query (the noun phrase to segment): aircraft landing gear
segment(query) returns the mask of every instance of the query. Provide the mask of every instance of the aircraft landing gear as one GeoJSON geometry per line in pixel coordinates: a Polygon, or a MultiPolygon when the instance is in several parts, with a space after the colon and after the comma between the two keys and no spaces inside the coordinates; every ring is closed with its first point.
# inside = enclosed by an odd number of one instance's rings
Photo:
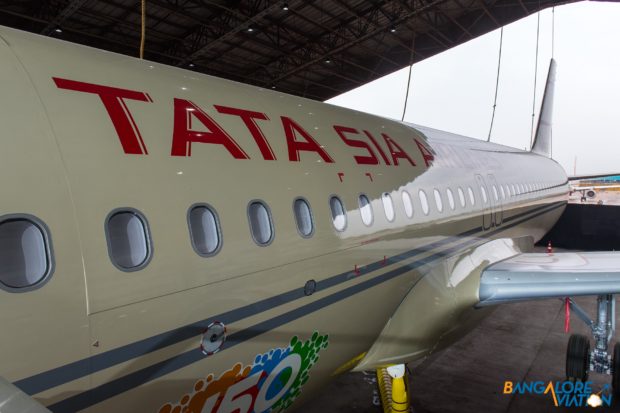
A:
{"type": "Polygon", "coordinates": [[[616,343],[613,352],[613,359],[608,350],[610,342],[613,337],[615,329],[615,295],[608,294],[597,296],[597,317],[596,322],[590,319],[586,312],[570,298],[569,300],[570,306],[580,319],[590,327],[594,341],[594,347],[591,351],[588,337],[581,335],[571,335],[568,344],[566,362],[566,375],[568,380],[577,381],[586,381],[590,371],[602,374],[612,375],[612,382],[614,397],[620,397],[620,343],[616,343]]]}
{"type": "Polygon", "coordinates": [[[613,390],[613,396],[616,401],[620,400],[620,343],[616,343],[614,347],[613,366],[612,386],[613,390]]]}
{"type": "Polygon", "coordinates": [[[590,345],[589,340],[586,336],[574,334],[570,336],[567,349],[566,362],[566,375],[568,380],[573,381],[580,381],[584,382],[588,379],[590,359],[590,345]]]}

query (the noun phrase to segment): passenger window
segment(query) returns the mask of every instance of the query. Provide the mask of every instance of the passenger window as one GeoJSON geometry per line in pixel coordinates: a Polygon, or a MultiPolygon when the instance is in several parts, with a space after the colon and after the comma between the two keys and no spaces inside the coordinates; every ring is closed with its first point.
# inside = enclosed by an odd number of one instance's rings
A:
{"type": "Polygon", "coordinates": [[[273,240],[273,236],[274,230],[270,212],[266,204],[261,201],[252,201],[248,206],[248,215],[251,233],[252,237],[257,244],[261,246],[269,245],[273,240]]]}
{"type": "Polygon", "coordinates": [[[434,196],[437,209],[440,213],[443,212],[443,204],[440,192],[436,189],[434,189],[434,196]]]}
{"type": "Polygon", "coordinates": [[[402,199],[404,208],[406,215],[408,218],[412,218],[414,213],[413,208],[413,204],[411,196],[408,191],[404,190],[402,192],[402,199]]]}
{"type": "Polygon", "coordinates": [[[112,262],[117,268],[123,271],[135,271],[144,268],[148,263],[151,257],[151,244],[147,221],[141,213],[132,209],[123,209],[112,212],[106,221],[106,225],[108,248],[109,255],[112,262]]]}
{"type": "Polygon", "coordinates": [[[303,198],[297,198],[294,202],[293,207],[295,219],[298,231],[301,236],[305,238],[311,237],[314,231],[314,227],[313,218],[310,207],[309,203],[303,198]]]}
{"type": "Polygon", "coordinates": [[[422,209],[422,210],[425,215],[428,215],[430,211],[428,200],[427,196],[424,190],[419,190],[419,196],[422,209]]]}
{"type": "Polygon", "coordinates": [[[450,208],[453,210],[455,209],[455,202],[453,193],[451,189],[447,187],[446,192],[450,208]]]}
{"type": "Polygon", "coordinates": [[[486,204],[488,201],[487,192],[486,194],[486,189],[481,184],[480,188],[482,196],[483,202],[484,203],[486,204]]]}
{"type": "Polygon", "coordinates": [[[336,196],[332,196],[329,201],[331,210],[332,220],[334,228],[338,231],[343,231],[346,227],[347,221],[346,217],[346,213],[342,201],[336,196]]]}
{"type": "Polygon", "coordinates": [[[459,202],[462,208],[463,208],[466,206],[466,202],[464,193],[462,188],[458,186],[457,191],[459,199],[459,202]]]}
{"type": "Polygon", "coordinates": [[[50,242],[47,231],[43,225],[28,217],[15,216],[7,218],[0,222],[0,286],[4,287],[10,291],[23,291],[34,288],[42,284],[50,275],[52,271],[52,258],[50,242]]]}
{"type": "Polygon", "coordinates": [[[511,196],[513,196],[514,197],[517,193],[515,187],[515,185],[513,184],[511,184],[511,196]]]}
{"type": "Polygon", "coordinates": [[[215,255],[219,250],[221,243],[221,237],[218,217],[213,209],[209,206],[205,204],[199,204],[190,208],[188,215],[188,220],[190,236],[193,248],[200,255],[205,257],[215,255]]]}
{"type": "Polygon", "coordinates": [[[472,188],[470,187],[472,186],[468,186],[468,193],[470,201],[470,203],[473,207],[475,204],[475,196],[472,188]]]}
{"type": "Polygon", "coordinates": [[[499,185],[500,191],[501,199],[504,200],[506,199],[506,195],[504,189],[505,188],[501,185],[499,185]]]}
{"type": "Polygon", "coordinates": [[[382,201],[384,209],[385,215],[388,221],[392,222],[395,218],[395,213],[393,201],[389,193],[383,193],[382,196],[382,201]]]}
{"type": "Polygon", "coordinates": [[[374,217],[373,216],[373,212],[371,204],[369,198],[365,194],[361,194],[358,199],[361,217],[364,224],[368,226],[372,225],[374,217]]]}
{"type": "Polygon", "coordinates": [[[492,188],[494,199],[496,202],[499,200],[498,193],[498,191],[495,185],[492,185],[492,188]]]}

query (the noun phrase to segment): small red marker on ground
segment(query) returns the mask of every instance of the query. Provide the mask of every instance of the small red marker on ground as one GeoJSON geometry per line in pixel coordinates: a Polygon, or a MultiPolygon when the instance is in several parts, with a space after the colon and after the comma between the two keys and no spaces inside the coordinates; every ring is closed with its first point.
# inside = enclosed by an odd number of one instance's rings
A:
{"type": "Polygon", "coordinates": [[[356,275],[360,275],[360,270],[358,268],[357,263],[354,268],[354,271],[356,275]]]}
{"type": "Polygon", "coordinates": [[[553,254],[553,249],[551,241],[548,241],[547,249],[546,249],[548,254],[553,254]]]}

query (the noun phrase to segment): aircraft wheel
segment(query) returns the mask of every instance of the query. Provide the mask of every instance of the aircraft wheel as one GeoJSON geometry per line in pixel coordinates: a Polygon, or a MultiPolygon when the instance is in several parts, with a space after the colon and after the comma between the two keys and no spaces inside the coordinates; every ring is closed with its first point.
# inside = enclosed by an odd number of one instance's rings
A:
{"type": "Polygon", "coordinates": [[[620,399],[620,343],[616,343],[614,347],[613,358],[612,363],[613,373],[612,377],[613,399],[617,404],[620,399]]]}
{"type": "Polygon", "coordinates": [[[566,362],[566,376],[569,381],[587,381],[589,368],[590,346],[589,340],[586,336],[574,334],[570,336],[567,349],[566,362]]]}

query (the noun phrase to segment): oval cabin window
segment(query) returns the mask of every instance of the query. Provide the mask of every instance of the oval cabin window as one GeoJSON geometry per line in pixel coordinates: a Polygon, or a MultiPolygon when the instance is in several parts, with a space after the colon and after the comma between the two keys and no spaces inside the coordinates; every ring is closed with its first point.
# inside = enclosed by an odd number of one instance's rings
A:
{"type": "Polygon", "coordinates": [[[405,212],[405,213],[408,218],[412,218],[414,213],[413,206],[413,204],[411,196],[408,191],[404,190],[402,192],[402,199],[405,212]]]}
{"type": "Polygon", "coordinates": [[[487,194],[486,190],[484,186],[480,186],[481,193],[483,202],[484,203],[486,204],[488,201],[487,194]]]}
{"type": "Polygon", "coordinates": [[[52,258],[47,233],[43,226],[27,218],[17,217],[6,219],[0,223],[0,284],[8,290],[23,291],[41,284],[52,272],[52,258]]]}
{"type": "Polygon", "coordinates": [[[343,231],[345,228],[347,223],[346,214],[342,201],[336,196],[332,196],[329,201],[333,224],[334,228],[338,231],[343,231]]]}
{"type": "Polygon", "coordinates": [[[452,210],[456,209],[455,208],[455,201],[453,193],[451,189],[447,187],[446,191],[448,202],[451,209],[452,210]]]}
{"type": "Polygon", "coordinates": [[[311,211],[310,206],[306,200],[302,198],[297,198],[294,202],[294,206],[293,206],[296,223],[299,234],[303,237],[309,237],[313,234],[314,228],[313,218],[311,211]]]}
{"type": "Polygon", "coordinates": [[[189,228],[191,241],[195,251],[202,256],[210,256],[214,255],[219,251],[221,243],[221,238],[218,217],[213,209],[206,205],[196,205],[190,209],[188,217],[189,228]]]}
{"type": "Polygon", "coordinates": [[[424,190],[419,190],[419,196],[422,209],[422,210],[425,215],[429,215],[430,209],[427,196],[424,190]]]}
{"type": "Polygon", "coordinates": [[[459,203],[463,209],[466,205],[465,196],[462,188],[458,186],[457,191],[459,199],[459,203]]]}
{"type": "Polygon", "coordinates": [[[109,255],[114,265],[121,270],[126,271],[134,271],[145,267],[148,263],[151,254],[151,250],[149,233],[145,218],[138,211],[132,210],[119,210],[111,214],[107,220],[106,225],[109,255]]]}
{"type": "Polygon", "coordinates": [[[252,201],[248,207],[248,215],[251,233],[252,237],[257,244],[261,246],[265,246],[271,243],[273,239],[273,225],[270,213],[266,205],[260,201],[252,201]]]}
{"type": "Polygon", "coordinates": [[[382,201],[386,218],[390,222],[394,221],[395,217],[395,213],[393,201],[389,193],[383,193],[382,196],[382,201]]]}
{"type": "Polygon", "coordinates": [[[434,196],[437,209],[440,213],[443,212],[443,204],[441,194],[438,189],[434,189],[434,196]]]}
{"type": "Polygon", "coordinates": [[[475,204],[475,196],[472,188],[468,186],[467,191],[468,189],[468,194],[470,202],[470,203],[473,207],[475,204]]]}
{"type": "Polygon", "coordinates": [[[370,226],[373,221],[373,213],[371,204],[369,198],[365,194],[361,194],[358,199],[359,203],[360,212],[361,218],[363,222],[366,226],[370,226]]]}

